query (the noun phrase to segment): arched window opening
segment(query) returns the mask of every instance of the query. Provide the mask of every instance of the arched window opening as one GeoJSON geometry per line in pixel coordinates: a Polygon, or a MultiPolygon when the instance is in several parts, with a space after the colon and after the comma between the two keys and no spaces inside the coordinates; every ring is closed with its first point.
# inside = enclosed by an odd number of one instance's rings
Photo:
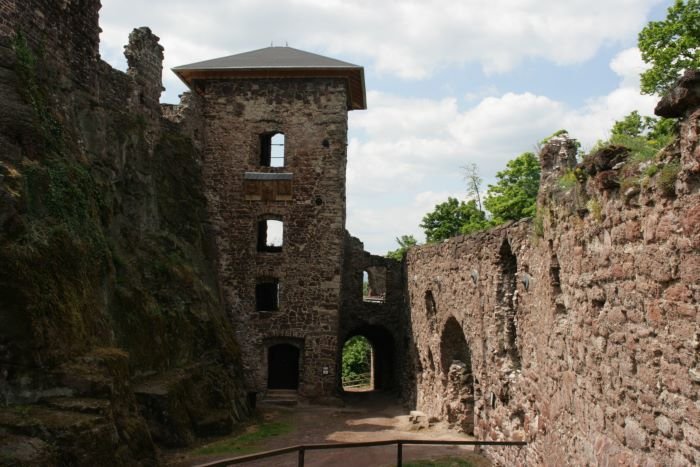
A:
{"type": "Polygon", "coordinates": [[[284,167],[285,163],[285,135],[282,133],[276,132],[274,133],[265,133],[260,136],[260,165],[267,167],[284,167]]]}
{"type": "Polygon", "coordinates": [[[343,347],[342,356],[342,386],[344,391],[353,392],[373,391],[374,387],[374,353],[373,348],[369,340],[363,336],[358,335],[347,340],[343,347]]]}
{"type": "Polygon", "coordinates": [[[269,219],[264,219],[258,222],[257,252],[278,252],[282,251],[284,232],[283,222],[279,220],[269,219]]]}
{"type": "Polygon", "coordinates": [[[277,279],[269,278],[263,278],[265,279],[260,279],[256,285],[256,311],[278,311],[279,307],[279,282],[277,279]]]}
{"type": "Polygon", "coordinates": [[[365,302],[378,303],[384,303],[386,296],[386,267],[380,266],[370,266],[363,271],[363,299],[365,302]]]}

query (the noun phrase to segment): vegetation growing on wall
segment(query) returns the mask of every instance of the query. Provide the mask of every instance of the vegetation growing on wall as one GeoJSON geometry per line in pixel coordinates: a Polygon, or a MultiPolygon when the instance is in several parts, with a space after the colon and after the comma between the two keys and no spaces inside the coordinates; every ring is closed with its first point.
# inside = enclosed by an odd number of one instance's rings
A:
{"type": "Polygon", "coordinates": [[[640,32],[638,44],[643,60],[651,67],[641,74],[641,92],[647,94],[665,94],[684,70],[700,68],[700,0],[676,0],[672,6],[667,10],[667,17],[660,21],[652,21],[640,32]]]}

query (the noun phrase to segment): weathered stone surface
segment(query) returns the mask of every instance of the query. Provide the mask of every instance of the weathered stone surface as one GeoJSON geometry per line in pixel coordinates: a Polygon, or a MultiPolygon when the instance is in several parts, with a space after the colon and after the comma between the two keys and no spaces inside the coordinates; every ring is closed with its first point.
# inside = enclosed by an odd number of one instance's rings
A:
{"type": "Polygon", "coordinates": [[[144,374],[156,375],[205,363],[217,380],[203,378],[184,396],[195,409],[188,416],[188,429],[206,434],[215,426],[223,427],[210,413],[223,413],[229,426],[247,415],[238,350],[219,295],[198,150],[195,127],[161,119],[159,100],[161,90],[162,48],[148,28],[134,31],[126,48],[130,68],[127,75],[99,60],[99,1],[0,0],[0,164],[0,399],[9,407],[3,407],[2,428],[16,437],[11,448],[1,448],[19,464],[36,457],[38,465],[52,465],[47,456],[60,465],[154,465],[160,461],[131,384],[144,374]]]}
{"type": "Polygon", "coordinates": [[[369,340],[373,348],[373,358],[375,363],[373,384],[376,389],[403,395],[402,391],[407,382],[415,380],[415,375],[410,373],[410,366],[403,357],[408,351],[404,337],[407,333],[407,322],[404,310],[404,278],[402,264],[397,261],[365,252],[363,245],[357,238],[352,237],[346,232],[344,250],[339,335],[338,342],[339,346],[338,357],[340,365],[341,350],[346,340],[356,335],[362,335],[369,340]],[[368,278],[383,283],[379,286],[372,284],[372,288],[377,288],[377,298],[363,299],[363,271],[372,270],[375,277],[368,278]]]}
{"type": "Polygon", "coordinates": [[[471,236],[453,238],[441,244],[422,246],[409,251],[406,271],[414,363],[419,372],[414,395],[417,409],[447,421],[463,397],[449,387],[451,367],[436,363],[451,357],[447,323],[457,323],[472,359],[470,365],[474,381],[474,433],[480,439],[513,439],[522,437],[531,444],[524,450],[487,449],[489,455],[504,465],[694,465],[700,456],[696,443],[700,419],[697,415],[700,387],[694,378],[698,363],[700,299],[698,232],[695,212],[700,202],[699,186],[693,180],[698,158],[697,126],[700,113],[691,110],[681,123],[681,141],[666,150],[663,164],[681,161],[677,187],[688,181],[673,198],[651,183],[634,196],[646,201],[633,204],[618,187],[618,181],[632,175],[620,166],[628,153],[620,148],[597,154],[577,169],[595,177],[582,177],[571,190],[560,190],[561,163],[552,162],[569,148],[565,138],[553,139],[543,150],[543,174],[537,206],[542,225],[538,234],[527,220],[471,236]],[[428,290],[434,299],[436,312],[429,312],[424,299],[428,290]],[[519,279],[528,275],[528,284],[519,279]]]}
{"type": "Polygon", "coordinates": [[[52,447],[41,439],[25,436],[12,435],[0,428],[0,466],[15,467],[29,467],[43,465],[56,465],[58,460],[52,447]]]}
{"type": "Polygon", "coordinates": [[[620,163],[625,161],[629,156],[630,152],[628,148],[621,146],[608,146],[598,150],[597,152],[587,157],[585,161],[580,166],[591,176],[601,172],[605,172],[610,170],[617,166],[620,163]]]}
{"type": "Polygon", "coordinates": [[[655,114],[662,117],[671,118],[678,118],[685,117],[689,111],[693,111],[700,107],[700,70],[686,70],[684,74],[666,95],[660,100],[655,109],[655,114]]]}

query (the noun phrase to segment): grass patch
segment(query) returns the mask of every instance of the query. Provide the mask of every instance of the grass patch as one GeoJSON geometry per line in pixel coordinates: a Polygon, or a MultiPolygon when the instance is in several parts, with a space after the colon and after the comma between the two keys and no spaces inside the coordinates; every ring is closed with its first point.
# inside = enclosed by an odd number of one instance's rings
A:
{"type": "Polygon", "coordinates": [[[204,446],[193,451],[193,454],[198,455],[231,454],[238,454],[242,455],[254,452],[259,448],[259,444],[264,440],[292,432],[294,427],[289,423],[284,421],[276,421],[274,422],[266,422],[256,426],[253,431],[229,438],[204,446]]]}

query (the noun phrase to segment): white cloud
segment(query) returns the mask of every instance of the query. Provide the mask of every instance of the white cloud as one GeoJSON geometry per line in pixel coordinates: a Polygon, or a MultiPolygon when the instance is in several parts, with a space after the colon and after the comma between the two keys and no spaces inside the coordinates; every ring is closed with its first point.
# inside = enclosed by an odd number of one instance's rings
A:
{"type": "MultiPolygon", "coordinates": [[[[291,46],[331,55],[354,57],[376,70],[409,79],[423,79],[439,69],[457,64],[478,63],[488,73],[508,72],[524,60],[537,58],[563,65],[589,60],[603,45],[630,40],[644,24],[650,8],[663,0],[460,0],[415,0],[377,2],[365,0],[212,0],[197,3],[181,0],[152,0],[145,4],[140,0],[104,0],[102,12],[103,52],[107,60],[123,67],[123,62],[117,55],[133,27],[148,25],[161,38],[167,54],[165,64],[167,68],[191,62],[268,46],[272,40],[279,46],[288,41],[291,46]]],[[[176,83],[169,75],[165,82],[176,83]]]]}
{"type": "Polygon", "coordinates": [[[599,139],[606,139],[613,122],[634,110],[651,116],[657,97],[640,95],[636,73],[639,68],[637,49],[629,49],[621,52],[612,59],[610,66],[620,79],[618,87],[606,95],[591,99],[579,108],[572,108],[554,99],[530,93],[505,93],[497,97],[486,97],[468,109],[460,110],[455,99],[416,99],[371,92],[369,110],[351,114],[350,128],[365,132],[365,138],[353,138],[348,149],[348,199],[354,200],[349,210],[348,224],[354,234],[364,239],[367,248],[378,253],[393,248],[393,238],[405,233],[419,233],[417,226],[423,215],[449,196],[464,198],[464,182],[459,168],[469,163],[476,163],[486,184],[494,182],[496,171],[501,170],[509,160],[525,151],[533,151],[537,142],[562,127],[589,149],[599,139]]]}
{"type": "Polygon", "coordinates": [[[640,50],[635,47],[620,51],[612,60],[609,67],[619,76],[623,78],[623,85],[631,87],[635,87],[639,85],[639,75],[650,67],[642,60],[640,50]]]}
{"type": "MultiPolygon", "coordinates": [[[[152,0],[146,4],[136,0],[103,0],[102,23],[102,52],[106,60],[123,69],[122,49],[133,27],[149,25],[165,48],[165,68],[264,47],[272,41],[358,63],[375,70],[407,79],[423,79],[450,67],[476,63],[487,73],[504,73],[524,62],[539,59],[561,65],[585,62],[602,48],[630,42],[647,20],[650,7],[667,0],[392,0],[381,2],[369,0],[211,0],[195,4],[181,0],[152,0]]],[[[493,182],[495,173],[511,158],[532,149],[537,141],[563,127],[589,147],[608,133],[613,121],[635,109],[648,115],[657,99],[638,94],[638,75],[643,65],[635,48],[621,51],[609,65],[619,78],[619,86],[606,95],[594,97],[575,109],[560,100],[530,92],[513,92],[485,86],[466,95],[459,88],[443,99],[418,98],[368,91],[368,111],[351,112],[348,169],[348,229],[363,240],[368,250],[380,253],[395,248],[394,237],[408,233],[422,235],[418,226],[423,215],[449,196],[464,197],[464,183],[459,167],[476,162],[486,183],[493,182]]],[[[164,80],[170,102],[184,88],[173,74],[166,71],[164,80]]]]}

